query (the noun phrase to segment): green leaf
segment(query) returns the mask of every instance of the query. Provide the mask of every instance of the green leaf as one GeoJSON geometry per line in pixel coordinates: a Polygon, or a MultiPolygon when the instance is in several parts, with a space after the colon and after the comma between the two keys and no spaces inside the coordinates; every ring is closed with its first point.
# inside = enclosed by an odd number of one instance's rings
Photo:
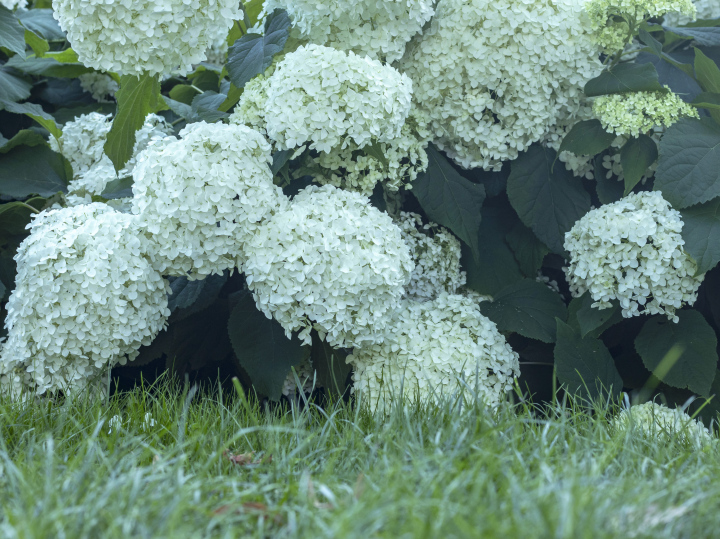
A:
{"type": "Polygon", "coordinates": [[[191,105],[189,105],[179,101],[176,101],[166,96],[162,96],[164,101],[171,111],[188,122],[193,122],[200,121],[196,114],[192,109],[191,105]]]}
{"type": "Polygon", "coordinates": [[[54,117],[44,111],[39,104],[31,103],[21,103],[11,102],[0,99],[0,104],[9,112],[17,114],[25,114],[50,132],[51,135],[58,139],[62,136],[62,130],[57,124],[54,117]]]}
{"type": "Polygon", "coordinates": [[[306,352],[301,343],[294,335],[292,339],[287,338],[283,329],[275,320],[269,319],[256,308],[254,300],[250,293],[246,293],[233,309],[228,321],[228,331],[238,362],[249,376],[257,392],[274,400],[280,399],[283,383],[291,367],[299,364],[306,352]]]}
{"type": "Polygon", "coordinates": [[[233,45],[229,47],[226,68],[231,81],[237,88],[244,88],[245,84],[257,75],[262,73],[271,65],[273,57],[282,51],[289,36],[290,20],[286,12],[281,10],[276,10],[265,20],[265,34],[247,34],[236,41],[233,45]]]}
{"type": "Polygon", "coordinates": [[[0,144],[0,154],[6,153],[16,147],[22,145],[29,146],[46,145],[45,137],[33,129],[25,129],[20,131],[8,141],[7,140],[0,144]]]}
{"type": "Polygon", "coordinates": [[[624,191],[624,195],[630,193],[634,187],[638,184],[648,169],[656,160],[658,156],[657,146],[654,140],[646,135],[642,134],[635,138],[630,138],[623,146],[621,150],[621,164],[623,168],[624,181],[625,185],[624,191]]]}
{"type": "Polygon", "coordinates": [[[607,171],[603,166],[603,160],[601,154],[594,159],[594,165],[595,187],[598,198],[602,204],[608,204],[620,200],[623,196],[624,188],[624,184],[618,180],[616,176],[611,174],[610,177],[607,177],[607,171]]]}
{"type": "Polygon", "coordinates": [[[565,137],[562,142],[558,152],[569,151],[576,155],[595,155],[610,147],[617,135],[606,132],[599,120],[594,119],[580,122],[574,125],[570,131],[565,137]]]}
{"type": "Polygon", "coordinates": [[[674,67],[680,70],[690,77],[694,79],[694,70],[692,65],[678,62],[668,55],[663,52],[661,43],[654,38],[645,28],[640,28],[638,37],[644,44],[648,45],[648,49],[643,49],[643,52],[651,52],[674,67]]]}
{"type": "Polygon", "coordinates": [[[133,195],[132,187],[134,182],[132,176],[126,176],[128,177],[118,178],[107,183],[104,190],[101,195],[104,198],[110,200],[115,199],[132,197],[133,195]]]}
{"type": "Polygon", "coordinates": [[[0,46],[23,57],[25,54],[25,46],[24,29],[15,15],[0,3],[0,46]]]}
{"type": "MultiPolygon", "coordinates": [[[[27,203],[17,202],[11,202],[0,205],[0,243],[5,243],[15,238],[25,237],[29,233],[26,228],[30,222],[34,212],[29,208],[27,203]]],[[[35,199],[34,208],[38,201],[44,201],[44,199],[35,199]]]]}
{"type": "Polygon", "coordinates": [[[371,144],[364,147],[363,149],[367,155],[374,158],[384,165],[382,166],[388,167],[389,163],[385,155],[379,142],[375,139],[373,139],[371,144]]]}
{"type": "Polygon", "coordinates": [[[220,106],[218,110],[226,112],[236,104],[239,100],[242,93],[242,89],[238,87],[231,83],[228,92],[226,99],[220,106]]]}
{"type": "Polygon", "coordinates": [[[27,29],[24,32],[24,37],[25,41],[32,49],[36,56],[41,57],[50,49],[49,43],[44,39],[33,32],[27,29]]]}
{"type": "Polygon", "coordinates": [[[567,389],[572,394],[579,393],[586,398],[592,399],[606,396],[611,390],[611,395],[616,396],[622,391],[623,383],[611,355],[601,340],[588,337],[583,337],[569,325],[557,318],[557,337],[554,353],[557,378],[567,389]]]}
{"type": "MultiPolygon", "coordinates": [[[[720,70],[715,62],[709,58],[699,49],[695,47],[695,69],[697,81],[703,91],[716,94],[720,93],[720,70]]],[[[720,123],[720,111],[710,108],[709,111],[711,116],[716,122],[720,123]]]]}
{"type": "Polygon", "coordinates": [[[568,309],[568,321],[572,326],[577,321],[577,327],[580,331],[582,337],[589,335],[594,338],[598,338],[605,329],[623,320],[618,304],[614,302],[611,308],[601,309],[592,307],[594,301],[589,293],[586,292],[581,298],[573,298],[568,309]]]}
{"type": "Polygon", "coordinates": [[[185,104],[189,106],[194,98],[199,95],[197,90],[190,85],[178,84],[171,89],[168,95],[169,98],[175,101],[185,104]]]}
{"type": "Polygon", "coordinates": [[[610,69],[604,71],[596,78],[589,81],[585,86],[585,93],[588,98],[602,95],[626,93],[644,91],[665,91],[658,79],[658,74],[653,64],[649,63],[644,64],[626,63],[621,63],[610,69]]]}
{"type": "Polygon", "coordinates": [[[701,108],[705,108],[711,110],[720,110],[720,93],[703,92],[694,99],[691,104],[696,107],[701,108]]]}
{"type": "Polygon", "coordinates": [[[168,308],[172,314],[170,324],[184,319],[211,306],[218,298],[221,290],[228,279],[228,273],[224,271],[221,275],[213,274],[201,280],[189,280],[185,277],[177,277],[171,280],[170,284],[172,292],[168,298],[168,308]]]}
{"type": "Polygon", "coordinates": [[[521,270],[525,276],[534,278],[541,267],[545,256],[551,251],[538,239],[532,231],[520,222],[517,222],[513,228],[505,237],[508,244],[512,250],[521,270]]]}
{"type": "Polygon", "coordinates": [[[481,220],[481,208],[485,199],[485,191],[483,186],[470,181],[460,175],[434,145],[430,144],[427,149],[429,164],[427,170],[419,175],[413,183],[412,193],[416,196],[422,208],[431,220],[448,228],[471,248],[472,253],[477,261],[480,257],[480,251],[478,245],[478,232],[481,220]]]}
{"type": "Polygon", "coordinates": [[[272,155],[273,160],[271,166],[271,171],[274,175],[278,173],[282,168],[290,159],[295,150],[296,149],[291,148],[286,150],[280,150],[272,155]]]}
{"type": "Polygon", "coordinates": [[[29,30],[48,41],[58,41],[65,40],[66,36],[53,16],[53,9],[39,9],[35,8],[16,12],[17,17],[25,28],[29,30]]]}
{"type": "Polygon", "coordinates": [[[654,188],[661,191],[665,199],[678,209],[706,202],[720,195],[720,126],[709,118],[696,119],[684,118],[668,128],[660,143],[660,155],[654,182],[654,188]]]}
{"type": "Polygon", "coordinates": [[[693,310],[678,311],[679,323],[674,323],[662,315],[653,317],[646,322],[635,340],[635,349],[641,357],[645,366],[656,376],[665,383],[673,387],[686,388],[700,395],[708,396],[717,367],[718,358],[717,351],[717,339],[714,331],[700,312],[693,310]],[[678,347],[679,357],[673,364],[672,347],[678,347]]]}
{"type": "Polygon", "coordinates": [[[14,75],[12,70],[8,69],[5,65],[0,68],[0,100],[13,102],[27,99],[30,95],[30,90],[32,86],[30,83],[14,75]]]}
{"type": "Polygon", "coordinates": [[[94,71],[78,63],[63,63],[57,60],[56,57],[51,57],[52,52],[48,52],[41,58],[32,55],[24,59],[19,56],[15,56],[7,62],[6,67],[11,67],[29,75],[64,78],[75,78],[82,74],[94,71]]]}
{"type": "Polygon", "coordinates": [[[536,236],[554,252],[560,254],[564,253],[564,237],[576,221],[590,210],[592,200],[581,184],[565,167],[556,167],[553,171],[552,164],[555,159],[555,151],[534,144],[511,164],[511,173],[508,179],[507,193],[510,202],[524,224],[533,230],[536,236]]]}
{"type": "Polygon", "coordinates": [[[496,324],[499,330],[514,332],[526,337],[550,343],[555,341],[556,327],[555,319],[565,320],[567,316],[567,309],[561,297],[543,284],[532,279],[525,279],[503,289],[494,295],[492,301],[480,302],[480,308],[482,313],[496,324]]]}
{"type": "Polygon", "coordinates": [[[126,75],[121,78],[120,88],[116,94],[118,109],[104,147],[105,154],[109,157],[117,171],[122,169],[132,155],[137,130],[141,128],[147,115],[160,110],[164,104],[160,95],[160,82],[156,75],[144,74],[138,78],[132,75],[126,75]]]}
{"type": "Polygon", "coordinates": [[[197,95],[192,101],[191,108],[192,112],[200,119],[209,123],[213,123],[228,117],[230,114],[218,110],[218,107],[225,101],[226,97],[224,94],[219,94],[213,91],[207,91],[202,94],[197,95]]]}
{"type": "Polygon", "coordinates": [[[53,195],[59,191],[67,192],[63,161],[59,155],[46,146],[19,146],[7,153],[0,156],[0,194],[17,199],[24,199],[32,194],[36,194],[45,197],[53,195]]]}
{"type": "Polygon", "coordinates": [[[679,27],[663,26],[664,30],[671,32],[679,36],[692,39],[702,46],[720,46],[720,28],[716,27],[697,27],[693,28],[685,27],[679,27]]]}
{"type": "Polygon", "coordinates": [[[681,211],[683,221],[682,236],[685,242],[684,248],[691,257],[697,262],[697,274],[705,273],[720,263],[720,197],[712,201],[685,209],[681,211]]]}
{"type": "Polygon", "coordinates": [[[317,379],[316,387],[322,387],[332,394],[338,396],[343,396],[346,392],[348,388],[346,381],[351,370],[351,366],[347,364],[346,360],[347,354],[341,350],[334,349],[328,345],[326,341],[321,341],[317,335],[313,333],[311,356],[312,365],[315,370],[317,379]]]}

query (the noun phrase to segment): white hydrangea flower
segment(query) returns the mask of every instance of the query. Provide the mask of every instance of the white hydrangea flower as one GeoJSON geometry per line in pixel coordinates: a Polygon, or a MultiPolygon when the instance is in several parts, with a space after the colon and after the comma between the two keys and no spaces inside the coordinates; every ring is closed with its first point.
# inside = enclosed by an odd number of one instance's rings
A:
{"type": "Polygon", "coordinates": [[[215,36],[210,42],[205,54],[206,58],[205,61],[211,64],[219,66],[225,66],[229,46],[227,41],[228,37],[228,31],[215,36]]]}
{"type": "Polygon", "coordinates": [[[423,25],[433,17],[435,0],[362,0],[358,1],[346,0],[337,1],[323,0],[266,0],[263,13],[270,13],[276,9],[281,9],[287,12],[302,37],[315,44],[324,45],[391,62],[402,57],[407,42],[422,29],[423,25]]]}
{"type": "Polygon", "coordinates": [[[589,23],[584,16],[582,0],[440,0],[430,27],[410,45],[398,67],[413,79],[414,104],[431,119],[430,127],[437,145],[463,167],[499,170],[503,161],[515,159],[519,153],[543,137],[562,111],[567,115],[580,106],[585,83],[599,74],[602,68],[597,56],[597,48],[586,31],[589,23]]]}
{"type": "Polygon", "coordinates": [[[689,117],[700,118],[697,110],[692,106],[684,102],[666,86],[667,92],[637,92],[625,94],[604,95],[596,98],[593,104],[593,112],[600,121],[606,131],[614,133],[619,136],[634,137],[652,132],[655,127],[669,127],[683,117],[689,117]]]}
{"type": "Polygon", "coordinates": [[[443,293],[455,294],[458,289],[466,284],[466,273],[461,270],[460,262],[461,254],[461,246],[459,240],[446,229],[434,223],[423,224],[421,216],[415,213],[407,212],[401,212],[396,222],[402,233],[403,240],[408,245],[415,267],[405,291],[405,298],[420,301],[431,300],[443,293]]]}
{"type": "Polygon", "coordinates": [[[266,124],[264,119],[265,113],[265,109],[268,97],[269,77],[262,74],[256,76],[246,83],[242,94],[229,119],[230,124],[238,124],[245,125],[254,129],[264,135],[267,135],[266,124]]]}
{"type": "Polygon", "coordinates": [[[83,90],[91,94],[94,99],[101,103],[111,103],[112,99],[119,88],[119,84],[111,77],[101,73],[92,72],[80,75],[78,79],[83,90]]]}
{"type": "Polygon", "coordinates": [[[624,318],[643,314],[664,314],[674,321],[679,321],[674,312],[685,304],[692,305],[705,274],[696,276],[696,265],[683,249],[684,241],[681,235],[683,224],[680,213],[669,205],[658,192],[632,193],[618,201],[590,211],[576,223],[566,235],[564,246],[571,256],[570,267],[564,268],[573,297],[578,297],[589,291],[594,302],[592,306],[601,309],[610,307],[613,299],[619,300],[624,318]]]}
{"type": "Polygon", "coordinates": [[[205,59],[205,52],[215,35],[228,32],[234,21],[240,17],[237,0],[128,0],[118,1],[96,0],[53,0],[54,15],[67,36],[80,61],[85,65],[101,71],[111,71],[127,75],[156,74],[167,74],[177,69],[182,75],[191,70],[191,65],[205,59]]]}
{"type": "Polygon", "coordinates": [[[13,11],[18,8],[27,8],[27,0],[0,0],[0,5],[1,5],[10,10],[13,11]]]}
{"type": "Polygon", "coordinates": [[[623,432],[627,430],[649,442],[656,444],[666,445],[678,442],[684,445],[688,445],[698,450],[709,444],[716,442],[716,439],[704,425],[691,417],[680,408],[671,409],[666,406],[651,402],[625,408],[613,419],[611,426],[612,430],[623,432]]]}
{"type": "MultiPolygon", "coordinates": [[[[720,2],[717,0],[694,0],[694,4],[696,9],[696,18],[699,20],[703,20],[716,19],[720,18],[720,2]]],[[[673,13],[667,13],[664,17],[664,24],[668,26],[681,26],[686,25],[693,21],[693,17],[675,12],[673,13]]]]}
{"type": "Polygon", "coordinates": [[[310,359],[306,359],[294,368],[296,373],[291,372],[287,376],[283,384],[282,394],[291,399],[300,396],[298,385],[295,378],[296,374],[299,381],[302,386],[301,390],[303,394],[308,394],[314,389],[318,389],[315,385],[315,372],[310,359]]]}
{"type": "Polygon", "coordinates": [[[408,248],[403,242],[400,231],[388,215],[371,206],[366,198],[359,194],[328,186],[310,186],[295,196],[287,210],[275,214],[252,238],[248,247],[248,260],[244,267],[247,283],[260,310],[278,321],[288,334],[301,329],[300,338],[305,344],[310,344],[310,332],[313,327],[334,347],[351,347],[364,342],[373,342],[388,320],[388,316],[400,300],[413,268],[408,248]]]}
{"type": "Polygon", "coordinates": [[[69,162],[73,170],[74,177],[81,175],[101,160],[104,155],[103,145],[112,126],[111,117],[99,113],[93,112],[76,117],[73,121],[68,122],[63,126],[60,141],[50,136],[49,143],[52,150],[62,154],[69,162]]]}
{"type": "Polygon", "coordinates": [[[122,430],[124,421],[122,415],[114,415],[109,419],[108,424],[108,434],[112,434],[113,429],[117,432],[122,430]]]}
{"type": "Polygon", "coordinates": [[[626,22],[617,20],[617,16],[631,17],[638,24],[651,18],[656,18],[668,13],[678,12],[694,19],[696,11],[692,0],[589,0],[586,6],[595,40],[606,52],[611,53],[621,50],[634,38],[629,32],[629,27],[626,22]]]}
{"type": "Polygon", "coordinates": [[[391,67],[371,59],[317,45],[306,45],[285,56],[268,80],[267,96],[263,111],[268,137],[278,143],[279,149],[292,149],[308,143],[311,149],[328,152],[335,148],[345,149],[351,142],[361,148],[371,143],[375,138],[378,142],[387,142],[398,137],[410,110],[412,83],[408,78],[391,67]]]}
{"type": "Polygon", "coordinates": [[[5,380],[19,378],[23,385],[41,394],[49,391],[82,389],[113,366],[135,358],[141,345],[148,345],[165,326],[168,315],[167,294],[170,290],[166,282],[152,267],[145,255],[147,248],[132,216],[114,211],[103,203],[85,205],[41,212],[31,223],[31,234],[21,243],[16,256],[17,266],[16,287],[8,299],[6,324],[8,340],[0,359],[0,372],[5,380]]]}
{"type": "Polygon", "coordinates": [[[384,339],[375,344],[356,348],[346,361],[353,366],[354,392],[374,410],[388,410],[391,400],[400,398],[401,390],[404,400],[413,402],[416,398],[433,401],[459,393],[472,401],[475,390],[481,401],[492,407],[497,406],[505,393],[511,389],[515,379],[519,374],[519,355],[512,350],[493,322],[483,316],[474,300],[460,295],[451,295],[443,293],[434,300],[422,303],[406,299],[386,329],[384,339]]]}
{"type": "Polygon", "coordinates": [[[246,244],[258,231],[264,220],[283,208],[287,201],[280,188],[274,185],[269,166],[271,162],[270,146],[259,133],[243,125],[228,125],[200,122],[187,125],[181,132],[179,140],[169,138],[157,141],[139,156],[133,175],[133,212],[148,235],[156,268],[164,275],[186,275],[193,280],[234,267],[237,261],[242,266],[246,244]]]}

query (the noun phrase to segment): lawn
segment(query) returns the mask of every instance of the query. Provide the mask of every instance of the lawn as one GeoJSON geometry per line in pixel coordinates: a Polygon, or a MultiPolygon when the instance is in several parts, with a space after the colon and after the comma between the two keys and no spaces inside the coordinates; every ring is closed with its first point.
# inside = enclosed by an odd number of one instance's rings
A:
{"type": "Polygon", "coordinates": [[[514,402],[493,413],[476,405],[459,411],[451,402],[439,407],[417,407],[377,419],[345,403],[267,409],[235,392],[205,392],[166,386],[138,389],[103,402],[85,396],[58,402],[43,400],[25,403],[0,402],[0,536],[4,538],[223,537],[595,537],[713,537],[720,523],[720,452],[715,444],[697,452],[679,443],[649,444],[631,432],[613,432],[608,419],[618,408],[606,405],[591,412],[571,405],[549,407],[543,414],[525,402],[514,402]]]}

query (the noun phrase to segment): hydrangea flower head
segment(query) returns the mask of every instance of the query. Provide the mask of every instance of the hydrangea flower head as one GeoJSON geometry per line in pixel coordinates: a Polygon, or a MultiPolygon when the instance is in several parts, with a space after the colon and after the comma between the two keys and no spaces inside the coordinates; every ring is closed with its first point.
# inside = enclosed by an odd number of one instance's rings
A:
{"type": "Polygon", "coordinates": [[[658,192],[632,193],[618,201],[590,211],[578,221],[566,235],[564,247],[570,253],[571,261],[565,270],[572,296],[578,297],[589,291],[594,302],[592,306],[601,309],[611,307],[611,300],[618,300],[625,318],[643,314],[664,314],[674,321],[679,321],[674,312],[685,304],[692,305],[697,298],[697,292],[705,274],[696,276],[696,264],[683,250],[684,242],[681,235],[683,224],[680,213],[669,205],[658,192]]]}
{"type": "Polygon", "coordinates": [[[301,36],[312,43],[329,46],[336,49],[352,51],[360,55],[367,55],[373,58],[392,62],[402,57],[407,42],[422,29],[423,25],[430,20],[434,12],[434,0],[356,0],[267,0],[263,8],[265,13],[270,13],[276,9],[283,9],[287,12],[301,36]]]}
{"type": "MultiPolygon", "coordinates": [[[[694,0],[694,4],[696,9],[696,19],[701,20],[717,19],[720,18],[720,3],[715,0],[694,0]]],[[[677,12],[672,13],[667,13],[664,17],[664,24],[670,26],[678,26],[685,25],[693,21],[694,17],[691,15],[684,15],[677,12]]]]}
{"type": "Polygon", "coordinates": [[[625,94],[617,94],[600,96],[595,99],[593,106],[593,112],[601,122],[605,130],[621,136],[636,137],[640,134],[645,134],[652,131],[654,127],[669,127],[683,117],[699,117],[697,110],[683,101],[666,86],[667,92],[637,92],[625,94]]]}
{"type": "Polygon", "coordinates": [[[419,37],[412,41],[398,67],[413,80],[414,105],[428,116],[435,143],[460,165],[466,168],[499,169],[504,161],[515,159],[519,153],[543,137],[561,114],[569,114],[580,106],[584,84],[602,71],[595,45],[588,34],[589,23],[579,0],[439,0],[431,26],[419,37]]]}
{"type": "Polygon", "coordinates": [[[186,73],[191,69],[191,65],[205,59],[205,51],[216,35],[228,32],[234,21],[241,16],[236,0],[130,0],[118,1],[96,0],[53,0],[54,17],[59,21],[80,61],[85,65],[101,71],[111,71],[127,75],[156,74],[167,74],[174,70],[186,73]]]}
{"type": "Polygon", "coordinates": [[[133,174],[133,210],[152,245],[151,251],[158,271],[165,275],[187,275],[191,280],[232,268],[245,258],[244,249],[250,238],[257,232],[263,221],[285,206],[286,199],[279,187],[274,186],[269,166],[272,160],[269,145],[259,133],[243,125],[227,125],[200,122],[187,125],[181,132],[179,140],[168,138],[154,142],[140,155],[133,174]]]}
{"type": "Polygon", "coordinates": [[[366,198],[359,194],[328,186],[311,186],[300,192],[285,211],[277,212],[249,241],[247,262],[244,267],[247,282],[259,309],[279,322],[288,334],[301,329],[300,338],[309,345],[311,328],[316,328],[332,347],[348,347],[374,340],[387,322],[387,318],[399,301],[414,267],[408,248],[403,242],[400,231],[388,215],[371,206],[366,198]]]}
{"type": "Polygon", "coordinates": [[[119,84],[115,80],[109,76],[101,73],[92,72],[80,75],[78,79],[83,90],[91,94],[94,99],[101,103],[111,103],[114,96],[119,88],[119,84]]]}
{"type": "Polygon", "coordinates": [[[0,359],[0,373],[5,380],[15,379],[40,394],[50,391],[81,389],[112,366],[135,358],[141,345],[148,345],[165,325],[168,316],[167,295],[170,289],[166,282],[151,266],[145,255],[147,247],[137,229],[132,216],[118,212],[103,204],[95,203],[73,207],[43,211],[31,222],[31,234],[21,243],[16,256],[17,266],[16,287],[11,294],[7,306],[8,313],[5,323],[9,336],[0,359]]]}
{"type": "Polygon", "coordinates": [[[460,393],[470,400],[474,391],[487,406],[496,406],[512,387],[514,380],[519,374],[519,355],[512,350],[493,322],[482,315],[475,300],[467,297],[442,293],[433,301],[421,302],[406,299],[390,324],[386,327],[384,339],[376,343],[356,348],[346,361],[353,365],[354,392],[375,411],[387,409],[391,401],[401,396],[406,400],[434,400],[460,393]]]}

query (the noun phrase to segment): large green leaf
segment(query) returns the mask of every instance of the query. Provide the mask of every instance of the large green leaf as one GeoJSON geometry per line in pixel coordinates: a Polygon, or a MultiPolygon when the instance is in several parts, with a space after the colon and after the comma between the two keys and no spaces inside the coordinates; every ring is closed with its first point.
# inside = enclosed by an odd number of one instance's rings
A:
{"type": "Polygon", "coordinates": [[[431,220],[448,228],[471,248],[474,257],[479,261],[480,253],[478,246],[478,233],[481,220],[481,210],[485,197],[485,190],[482,185],[474,183],[460,175],[440,152],[431,144],[427,149],[429,164],[428,169],[417,177],[413,184],[412,192],[417,198],[426,214],[431,220]]]}
{"type": "Polygon", "coordinates": [[[0,4],[0,47],[3,47],[21,56],[25,56],[25,41],[24,37],[25,31],[23,27],[16,16],[8,9],[4,5],[0,4]]]}
{"type": "Polygon", "coordinates": [[[29,97],[32,86],[30,83],[15,75],[12,70],[7,68],[5,65],[0,68],[0,99],[13,102],[22,100],[29,97]]]}
{"type": "Polygon", "coordinates": [[[347,390],[347,386],[346,381],[351,370],[351,366],[346,363],[347,354],[341,350],[334,349],[325,341],[321,341],[315,332],[313,336],[311,355],[312,364],[317,376],[317,381],[316,386],[325,388],[329,392],[334,395],[344,395],[347,390]]]}
{"type": "Polygon", "coordinates": [[[594,301],[588,291],[581,298],[573,298],[568,308],[568,323],[577,327],[580,331],[582,337],[589,336],[596,338],[600,336],[604,330],[613,325],[622,321],[621,311],[617,303],[613,303],[612,307],[604,309],[600,309],[592,307],[594,301]]]}
{"type": "Polygon", "coordinates": [[[673,387],[685,388],[704,396],[708,396],[717,367],[718,358],[717,349],[717,339],[714,331],[700,312],[693,310],[678,311],[679,323],[674,323],[661,315],[655,316],[647,321],[635,340],[635,347],[645,366],[656,376],[665,383],[673,387]],[[672,347],[678,347],[679,356],[675,362],[670,364],[674,358],[671,352],[672,347]]]}
{"type": "Polygon", "coordinates": [[[41,210],[46,199],[40,198],[36,198],[25,202],[11,202],[0,205],[0,244],[17,243],[29,233],[26,228],[29,223],[34,212],[29,206],[33,207],[37,210],[41,210]]]}
{"type": "MultiPolygon", "coordinates": [[[[705,93],[716,94],[720,93],[720,70],[715,62],[709,58],[699,49],[695,48],[695,56],[694,67],[697,81],[701,88],[705,93]]],[[[711,116],[716,122],[720,122],[720,112],[713,107],[709,107],[709,112],[711,116]]]]}
{"type": "Polygon", "coordinates": [[[25,10],[16,12],[17,17],[25,28],[31,31],[49,41],[59,41],[65,39],[65,34],[54,17],[52,9],[35,9],[25,10]]]}
{"type": "Polygon", "coordinates": [[[704,204],[688,208],[681,211],[684,224],[682,230],[682,235],[685,242],[685,249],[698,265],[697,273],[705,273],[717,265],[720,260],[720,197],[704,204]]]}
{"type": "Polygon", "coordinates": [[[244,88],[245,84],[255,76],[262,73],[271,65],[273,57],[282,51],[289,36],[290,20],[286,12],[281,10],[275,10],[265,21],[265,34],[246,34],[229,47],[226,68],[231,82],[238,88],[244,88]]]}
{"type": "Polygon", "coordinates": [[[279,323],[267,317],[256,308],[254,300],[250,293],[246,293],[235,306],[228,320],[228,332],[239,364],[247,372],[257,392],[274,400],[280,400],[283,383],[292,366],[297,366],[307,353],[301,342],[295,337],[288,339],[279,323]]]}
{"type": "Polygon", "coordinates": [[[645,91],[664,91],[658,80],[658,74],[653,64],[649,63],[644,64],[626,63],[621,63],[610,69],[605,70],[597,77],[589,81],[585,86],[585,94],[589,97],[611,94],[618,94],[645,91]]]}
{"type": "Polygon", "coordinates": [[[621,150],[621,164],[623,168],[624,181],[625,185],[624,194],[627,195],[640,181],[647,170],[656,160],[658,156],[657,146],[653,139],[646,135],[642,134],[635,138],[630,138],[623,146],[621,150]]]}
{"type": "Polygon", "coordinates": [[[555,151],[535,145],[512,163],[511,173],[508,179],[507,193],[510,201],[523,223],[534,231],[536,236],[554,252],[560,254],[564,253],[564,236],[572,227],[575,222],[589,211],[591,206],[591,198],[578,179],[563,167],[552,167],[555,157],[555,151]]]}
{"type": "Polygon", "coordinates": [[[662,192],[664,198],[676,208],[682,208],[706,202],[720,195],[720,126],[709,118],[695,119],[685,118],[672,125],[661,139],[658,166],[655,176],[654,187],[662,192]]]}
{"type": "Polygon", "coordinates": [[[104,147],[105,154],[109,157],[117,171],[121,170],[131,157],[136,137],[136,131],[141,128],[148,114],[158,111],[165,106],[160,94],[160,82],[158,76],[147,74],[138,77],[127,75],[121,78],[120,88],[116,94],[118,109],[104,147]]]}
{"type": "Polygon", "coordinates": [[[17,114],[24,114],[31,118],[50,132],[50,134],[59,139],[62,135],[62,131],[55,121],[54,117],[44,111],[39,104],[31,103],[19,103],[7,101],[0,99],[0,104],[9,112],[17,114]]]}
{"type": "Polygon", "coordinates": [[[623,384],[612,357],[601,340],[589,337],[581,337],[580,333],[567,324],[557,319],[557,338],[554,353],[556,372],[558,380],[567,388],[570,393],[578,393],[587,398],[595,398],[607,395],[609,391],[614,396],[619,395],[622,390],[623,384]]]}
{"type": "Polygon", "coordinates": [[[50,77],[67,78],[75,78],[82,74],[92,72],[92,70],[77,62],[64,62],[58,60],[58,56],[51,56],[52,52],[47,52],[43,57],[29,56],[25,58],[18,56],[11,58],[6,65],[29,75],[50,77]]]}
{"type": "Polygon", "coordinates": [[[535,278],[541,267],[545,256],[549,253],[549,249],[539,240],[531,230],[518,221],[512,229],[505,237],[508,244],[512,250],[521,270],[525,276],[535,278]]]}
{"type": "Polygon", "coordinates": [[[5,154],[0,155],[0,194],[17,199],[22,199],[34,194],[46,197],[61,191],[66,192],[67,178],[64,171],[64,165],[60,155],[54,152],[48,147],[43,145],[32,147],[23,145],[17,147],[5,154]]]}
{"type": "Polygon", "coordinates": [[[574,153],[576,155],[595,155],[610,147],[610,146],[617,136],[604,130],[600,121],[595,119],[578,122],[573,126],[569,133],[564,137],[558,152],[567,151],[574,153]]]}
{"type": "Polygon", "coordinates": [[[45,137],[34,129],[22,129],[9,140],[0,141],[0,154],[6,153],[18,146],[24,145],[29,146],[46,145],[45,137]]]}
{"type": "Polygon", "coordinates": [[[720,27],[681,27],[663,26],[663,29],[683,37],[692,39],[702,46],[720,46],[720,27]]]}
{"type": "Polygon", "coordinates": [[[544,284],[532,279],[525,279],[503,289],[494,295],[493,300],[480,303],[481,312],[496,324],[499,330],[514,332],[526,337],[550,343],[555,341],[556,327],[555,319],[565,320],[567,316],[567,310],[563,301],[559,295],[551,290],[544,284]]]}
{"type": "Polygon", "coordinates": [[[168,299],[168,307],[172,314],[171,323],[184,319],[211,306],[218,298],[221,290],[227,281],[229,275],[225,272],[221,274],[214,274],[200,280],[189,280],[185,277],[178,277],[172,280],[171,285],[172,293],[168,299]]]}

